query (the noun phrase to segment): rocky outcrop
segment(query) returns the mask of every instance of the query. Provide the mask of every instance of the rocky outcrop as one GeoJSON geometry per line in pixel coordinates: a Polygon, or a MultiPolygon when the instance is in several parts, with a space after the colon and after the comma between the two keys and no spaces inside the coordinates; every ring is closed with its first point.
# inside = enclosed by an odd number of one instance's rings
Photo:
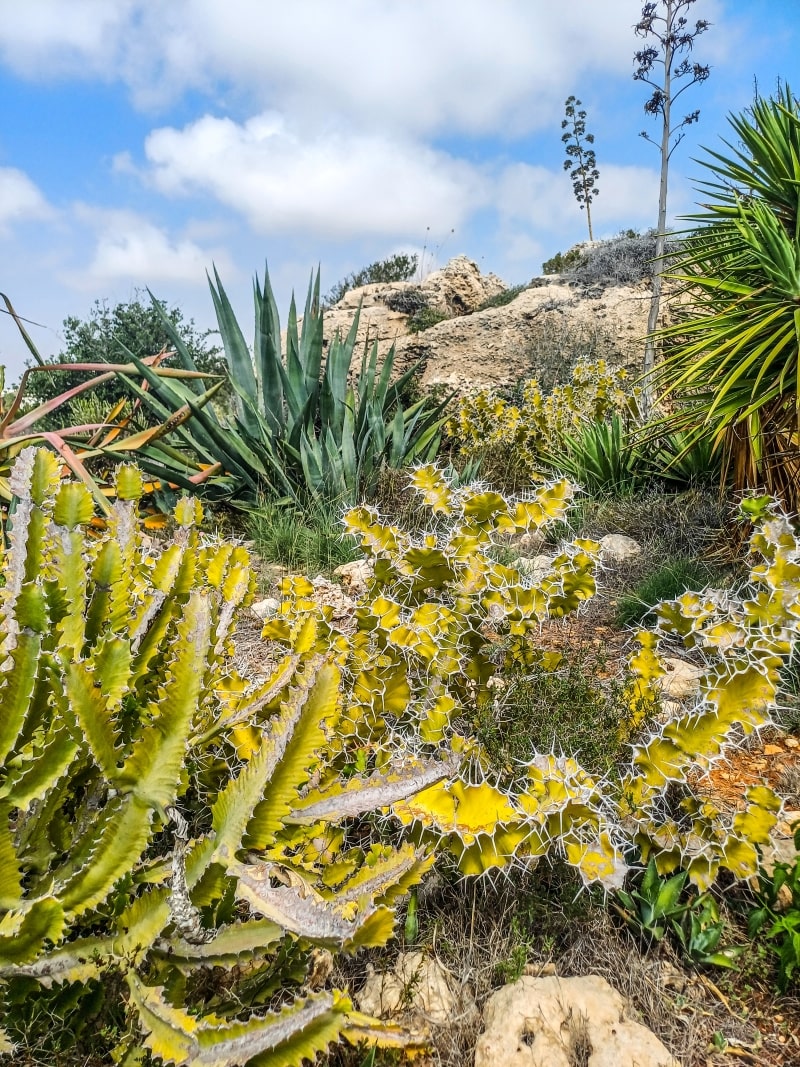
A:
{"type": "Polygon", "coordinates": [[[651,1031],[631,1018],[625,1001],[602,977],[588,976],[567,979],[524,977],[494,993],[487,1003],[484,1014],[484,1031],[478,1041],[474,1067],[570,1067],[578,1063],[593,1067],[679,1067],[678,1063],[651,1031]]]}
{"type": "Polygon", "coordinates": [[[536,279],[506,305],[478,310],[485,301],[505,291],[504,283],[494,275],[482,276],[476,263],[461,255],[420,282],[373,284],[348,292],[325,316],[325,335],[329,340],[337,330],[345,334],[360,303],[362,308],[358,341],[377,340],[381,357],[396,341],[398,372],[419,361],[423,364],[422,386],[442,385],[457,389],[511,385],[521,378],[552,375],[583,356],[602,358],[637,371],[641,364],[642,344],[649,306],[648,284],[587,289],[572,285],[558,276],[536,279]],[[452,317],[418,333],[408,332],[409,316],[423,304],[452,317]]]}

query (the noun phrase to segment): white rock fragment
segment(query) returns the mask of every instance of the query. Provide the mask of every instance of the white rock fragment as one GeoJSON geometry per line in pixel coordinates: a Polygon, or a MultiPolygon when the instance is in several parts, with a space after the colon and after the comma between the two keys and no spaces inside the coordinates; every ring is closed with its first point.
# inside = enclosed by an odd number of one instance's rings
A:
{"type": "Polygon", "coordinates": [[[253,603],[250,608],[251,612],[254,616],[262,621],[266,621],[279,613],[281,605],[281,601],[273,597],[269,597],[253,603]]]}
{"type": "Polygon", "coordinates": [[[470,989],[460,986],[454,976],[436,959],[418,950],[399,954],[393,972],[380,973],[370,972],[361,990],[355,997],[359,1009],[364,1013],[385,1019],[407,1015],[435,1025],[450,1025],[456,1022],[466,1013],[473,1013],[477,1010],[470,989]]]}

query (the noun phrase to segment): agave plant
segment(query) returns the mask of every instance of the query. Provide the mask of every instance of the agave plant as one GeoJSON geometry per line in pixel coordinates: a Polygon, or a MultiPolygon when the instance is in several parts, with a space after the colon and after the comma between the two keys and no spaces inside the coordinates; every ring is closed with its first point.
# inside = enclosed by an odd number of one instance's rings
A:
{"type": "Polygon", "coordinates": [[[591,493],[628,492],[640,484],[644,473],[644,460],[627,429],[624,418],[619,414],[614,412],[608,419],[588,422],[575,434],[564,432],[556,445],[541,456],[548,467],[570,478],[591,493]]]}
{"type": "Polygon", "coordinates": [[[800,504],[800,450],[798,446],[800,386],[800,182],[800,106],[787,85],[773,99],[758,98],[748,111],[729,118],[738,142],[727,155],[712,150],[704,164],[711,177],[699,184],[709,199],[702,211],[689,217],[699,227],[687,237],[682,253],[670,276],[684,283],[690,298],[681,322],[658,332],[669,352],[655,379],[658,384],[681,403],[671,418],[672,425],[696,434],[710,434],[738,488],[764,486],[795,512],[800,504]]]}
{"type": "MultiPolygon", "coordinates": [[[[164,419],[187,403],[194,416],[192,424],[179,430],[183,450],[170,456],[143,448],[136,458],[147,471],[161,478],[184,485],[194,455],[207,464],[219,464],[225,475],[214,479],[213,488],[235,501],[252,502],[264,491],[298,502],[310,499],[352,503],[373,489],[382,465],[396,467],[431,459],[438,449],[446,401],[434,407],[423,399],[404,408],[402,393],[418,369],[414,367],[392,382],[395,354],[393,346],[379,369],[377,342],[364,348],[359,374],[352,380],[359,318],[358,312],[346,337],[334,336],[325,355],[319,273],[310,282],[301,323],[292,297],[284,344],[275,300],[266,268],[263,284],[254,282],[255,336],[251,353],[216,270],[210,288],[237,403],[235,417],[229,424],[209,408],[200,411],[192,387],[159,378],[131,354],[151,389],[139,395],[164,419]]],[[[196,370],[186,346],[165,315],[163,323],[186,370],[196,370]]]]}

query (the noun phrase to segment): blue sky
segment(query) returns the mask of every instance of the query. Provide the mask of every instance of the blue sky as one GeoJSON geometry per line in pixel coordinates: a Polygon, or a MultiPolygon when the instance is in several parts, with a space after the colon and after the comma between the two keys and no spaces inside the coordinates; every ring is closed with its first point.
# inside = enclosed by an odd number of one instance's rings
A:
{"type": "MultiPolygon", "coordinates": [[[[586,224],[564,169],[560,125],[567,95],[580,97],[595,141],[600,191],[592,207],[596,238],[655,224],[658,151],[637,135],[644,128],[657,137],[657,123],[644,114],[645,88],[631,78],[641,0],[295,0],[291,5],[264,0],[31,0],[4,6],[0,29],[0,250],[1,290],[9,295],[44,355],[58,353],[66,315],[87,316],[95,299],[123,302],[145,285],[206,328],[214,321],[204,273],[214,261],[249,333],[251,277],[267,260],[283,316],[293,287],[303,295],[311,268],[320,262],[324,291],[346,273],[398,251],[424,252],[428,269],[462,252],[514,285],[540,273],[542,260],[586,237],[586,224]]],[[[702,112],[673,157],[669,211],[673,217],[692,209],[701,146],[720,148],[728,116],[751,103],[755,78],[763,95],[773,91],[778,77],[800,88],[800,0],[696,0],[688,15],[713,24],[696,42],[694,58],[712,67],[709,81],[684,93],[680,107],[702,112]]],[[[27,355],[9,316],[0,315],[0,360],[13,380],[27,355]]]]}

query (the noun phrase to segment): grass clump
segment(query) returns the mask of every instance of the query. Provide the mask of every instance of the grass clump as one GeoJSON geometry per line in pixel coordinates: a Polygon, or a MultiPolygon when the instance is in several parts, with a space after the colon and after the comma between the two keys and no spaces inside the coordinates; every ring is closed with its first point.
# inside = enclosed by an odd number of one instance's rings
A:
{"type": "Polygon", "coordinates": [[[319,506],[301,511],[293,507],[266,501],[250,513],[246,529],[259,556],[267,562],[281,565],[292,571],[310,574],[329,574],[339,565],[358,558],[359,553],[352,539],[344,533],[335,508],[327,510],[319,506]]]}
{"type": "Polygon", "coordinates": [[[529,760],[535,752],[552,752],[574,756],[589,773],[600,775],[610,772],[621,757],[621,738],[627,734],[622,725],[632,714],[623,694],[623,681],[610,677],[609,667],[601,650],[585,648],[570,651],[555,670],[549,665],[535,668],[527,673],[518,672],[509,676],[491,708],[481,711],[477,729],[478,737],[494,767],[513,776],[518,765],[529,760]]]}
{"type": "Polygon", "coordinates": [[[702,589],[712,581],[716,574],[715,570],[703,561],[687,557],[670,560],[642,578],[632,591],[620,598],[617,608],[617,624],[622,627],[654,621],[648,618],[654,606],[661,601],[674,599],[689,590],[702,589]]]}
{"type": "Polygon", "coordinates": [[[480,304],[476,310],[481,311],[493,308],[503,307],[509,304],[527,288],[525,284],[521,284],[508,288],[499,293],[489,297],[480,304]]]}

